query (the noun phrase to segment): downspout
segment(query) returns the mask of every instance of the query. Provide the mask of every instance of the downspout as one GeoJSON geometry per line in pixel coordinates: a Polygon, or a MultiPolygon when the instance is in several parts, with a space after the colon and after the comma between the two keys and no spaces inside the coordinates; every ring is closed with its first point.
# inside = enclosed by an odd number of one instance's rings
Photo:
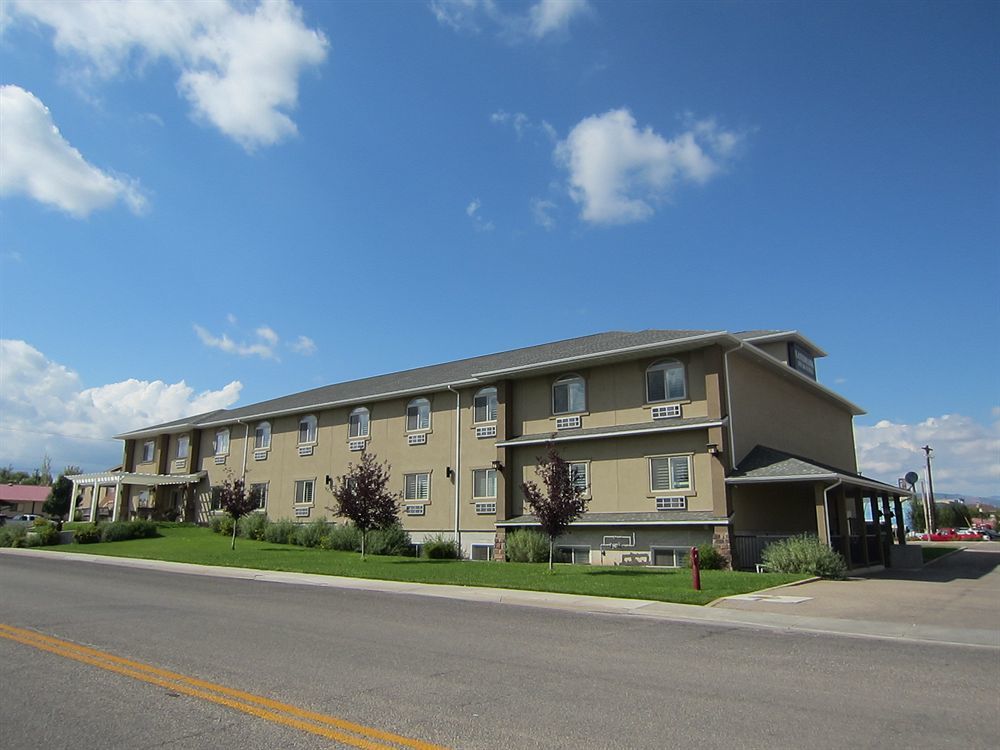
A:
{"type": "MultiPolygon", "coordinates": [[[[827,546],[832,546],[830,528],[830,517],[828,507],[828,492],[843,484],[843,479],[838,479],[837,481],[824,489],[823,498],[825,518],[826,536],[826,542],[827,546]]],[[[843,534],[843,529],[840,533],[843,534]]]]}
{"type": "Polygon", "coordinates": [[[249,423],[244,423],[238,419],[236,424],[244,424],[245,428],[244,443],[241,477],[241,480],[245,484],[245,479],[248,450],[248,445],[249,423]]]}
{"type": "Polygon", "coordinates": [[[734,431],[734,419],[731,404],[731,394],[730,377],[728,365],[728,358],[730,353],[744,348],[746,342],[740,341],[739,345],[726,350],[724,354],[724,373],[726,389],[726,406],[728,419],[729,451],[731,468],[734,472],[737,468],[736,463],[734,431]]]}
{"type": "Polygon", "coordinates": [[[460,440],[461,418],[461,412],[460,393],[449,384],[448,390],[454,393],[456,397],[455,440],[455,467],[454,471],[455,497],[454,501],[455,505],[454,520],[455,526],[454,531],[456,544],[461,551],[460,507],[461,465],[460,440]]]}

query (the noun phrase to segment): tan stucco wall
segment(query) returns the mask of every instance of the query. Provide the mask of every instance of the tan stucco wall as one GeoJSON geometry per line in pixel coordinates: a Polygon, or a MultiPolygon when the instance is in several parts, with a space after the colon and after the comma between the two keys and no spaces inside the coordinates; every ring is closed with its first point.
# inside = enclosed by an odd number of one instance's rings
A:
{"type": "MultiPolygon", "coordinates": [[[[732,488],[733,507],[734,513],[732,524],[735,533],[803,533],[818,534],[816,504],[817,500],[816,483],[773,483],[765,486],[737,485],[732,488]]],[[[820,492],[820,504],[823,497],[820,492]]]]}
{"type": "Polygon", "coordinates": [[[849,471],[856,471],[856,462],[852,415],[846,408],[800,381],[791,373],[783,375],[741,353],[735,352],[729,357],[729,372],[732,413],[732,428],[735,439],[735,459],[737,463],[758,444],[806,457],[849,471]]]}

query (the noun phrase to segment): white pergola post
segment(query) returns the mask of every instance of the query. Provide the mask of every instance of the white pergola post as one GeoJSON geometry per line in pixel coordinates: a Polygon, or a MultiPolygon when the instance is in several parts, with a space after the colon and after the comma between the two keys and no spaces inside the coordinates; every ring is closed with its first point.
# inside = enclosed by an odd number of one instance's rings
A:
{"type": "Polygon", "coordinates": [[[96,523],[97,519],[97,510],[99,491],[99,484],[96,480],[93,485],[91,504],[90,521],[92,523],[96,523]]]}
{"type": "Polygon", "coordinates": [[[112,513],[112,521],[114,522],[118,520],[122,498],[121,496],[122,484],[120,480],[115,485],[115,495],[112,513]]]}
{"type": "Polygon", "coordinates": [[[71,522],[75,520],[75,514],[77,502],[77,485],[75,480],[70,480],[72,484],[71,501],[67,521],[71,522]]]}

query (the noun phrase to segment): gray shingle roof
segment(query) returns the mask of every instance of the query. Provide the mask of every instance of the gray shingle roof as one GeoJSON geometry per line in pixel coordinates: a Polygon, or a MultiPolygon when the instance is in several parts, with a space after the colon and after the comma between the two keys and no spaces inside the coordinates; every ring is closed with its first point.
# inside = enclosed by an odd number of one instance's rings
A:
{"type": "MultiPolygon", "coordinates": [[[[607,526],[638,525],[651,525],[655,524],[672,525],[688,524],[697,525],[727,523],[727,519],[711,511],[667,510],[663,511],[620,513],[586,513],[570,526],[591,525],[607,526]]],[[[497,522],[496,526],[529,526],[539,524],[534,515],[523,515],[497,522]]]]}
{"type": "Polygon", "coordinates": [[[808,459],[765,446],[757,445],[741,462],[731,477],[778,478],[792,476],[829,476],[833,474],[842,474],[853,475],[853,472],[849,472],[808,459]]]}
{"type": "Polygon", "coordinates": [[[720,420],[709,417],[691,417],[687,418],[674,418],[641,423],[574,429],[566,429],[548,433],[529,434],[509,439],[499,443],[498,446],[526,444],[540,444],[550,442],[563,442],[634,433],[653,433],[687,429],[695,429],[701,426],[718,424],[720,420]]]}

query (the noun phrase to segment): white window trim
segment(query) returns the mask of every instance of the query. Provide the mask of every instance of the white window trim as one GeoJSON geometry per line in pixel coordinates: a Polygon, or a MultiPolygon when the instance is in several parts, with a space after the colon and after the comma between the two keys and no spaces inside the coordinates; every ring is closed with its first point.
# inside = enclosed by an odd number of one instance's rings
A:
{"type": "Polygon", "coordinates": [[[553,416],[559,416],[573,414],[583,414],[587,413],[588,397],[586,379],[577,373],[566,373],[556,378],[552,383],[550,391],[551,399],[551,408],[553,416]],[[555,403],[555,387],[561,383],[565,383],[579,379],[583,384],[583,405],[581,409],[562,411],[557,411],[555,403]]]}
{"type": "Polygon", "coordinates": [[[644,386],[647,404],[652,404],[687,401],[688,399],[688,389],[687,368],[681,361],[674,359],[666,359],[655,362],[646,368],[644,375],[644,386]],[[664,393],[665,397],[662,399],[654,399],[650,398],[649,389],[649,373],[655,370],[665,373],[670,369],[680,369],[682,373],[683,387],[683,394],[680,396],[670,397],[667,386],[666,375],[664,375],[664,393]]]}
{"type": "Polygon", "coordinates": [[[219,456],[228,456],[230,452],[231,442],[231,432],[229,428],[223,428],[216,431],[214,441],[215,439],[215,451],[214,455],[219,456]],[[224,451],[219,450],[219,435],[226,434],[226,445],[224,451]]]}
{"type": "Polygon", "coordinates": [[[182,460],[187,459],[190,454],[190,437],[186,435],[180,435],[177,440],[177,451],[176,460],[182,460]],[[184,445],[184,451],[182,455],[181,451],[181,446],[184,445]]]}
{"type": "Polygon", "coordinates": [[[260,422],[255,426],[254,433],[254,440],[253,451],[266,451],[270,450],[273,429],[271,423],[267,420],[260,422]],[[257,430],[261,428],[263,425],[267,425],[266,440],[266,444],[258,446],[257,443],[257,430]]]}
{"type": "Polygon", "coordinates": [[[293,506],[298,507],[315,507],[316,477],[310,477],[308,478],[302,478],[293,480],[293,506]],[[312,499],[308,501],[300,501],[296,500],[297,489],[299,482],[311,482],[313,486],[311,495],[312,499]]]}
{"type": "Polygon", "coordinates": [[[577,563],[572,561],[568,564],[590,564],[590,554],[592,551],[591,545],[577,544],[557,544],[555,547],[555,551],[558,555],[563,550],[574,550],[574,557],[576,550],[586,550],[587,554],[587,563],[577,563]]]}
{"type": "Polygon", "coordinates": [[[494,545],[486,543],[474,543],[470,545],[470,560],[476,560],[473,556],[473,550],[480,548],[485,548],[489,550],[487,554],[486,560],[479,560],[477,561],[492,562],[495,549],[494,545]]]}
{"type": "Polygon", "coordinates": [[[405,417],[405,430],[407,434],[418,433],[426,433],[431,431],[432,425],[432,411],[430,399],[423,397],[413,398],[407,405],[405,417]],[[422,402],[427,405],[427,425],[424,427],[419,426],[419,410],[417,413],[417,426],[411,429],[409,425],[410,409],[422,402]]]}
{"type": "MultiPolygon", "coordinates": [[[[497,498],[497,490],[498,486],[497,479],[497,469],[490,467],[473,468],[472,489],[472,493],[473,501],[495,501],[497,498]],[[475,494],[476,490],[476,472],[482,472],[480,471],[493,472],[494,477],[493,482],[494,494],[492,495],[479,496],[475,494]]],[[[487,486],[489,483],[487,477],[487,486]]]]}
{"type": "MultiPolygon", "coordinates": [[[[495,424],[497,422],[498,406],[498,389],[494,386],[489,386],[481,389],[474,394],[472,410],[473,410],[473,425],[495,424]],[[484,395],[492,391],[494,406],[494,415],[492,419],[480,420],[476,419],[476,400],[482,396],[488,397],[484,395]]],[[[489,409],[487,405],[487,416],[489,413],[489,409]]]]}
{"type": "MultiPolygon", "coordinates": [[[[351,411],[348,417],[348,442],[358,440],[370,438],[371,418],[371,411],[366,407],[357,407],[351,411]],[[363,413],[368,417],[364,421],[365,431],[356,435],[352,435],[352,419],[355,415],[359,415],[363,413]]],[[[359,424],[360,427],[360,419],[359,424]]]]}
{"type": "Polygon", "coordinates": [[[431,471],[415,471],[413,472],[407,472],[403,474],[403,498],[402,502],[405,504],[416,504],[420,503],[429,504],[431,496],[431,471]],[[412,476],[417,476],[420,475],[427,475],[427,498],[420,498],[416,497],[412,498],[406,496],[407,482],[407,477],[412,476]]]}
{"type": "Polygon", "coordinates": [[[309,414],[299,418],[296,429],[297,435],[297,445],[302,446],[315,446],[318,442],[318,418],[313,414],[309,414]],[[312,420],[312,431],[313,433],[312,440],[301,440],[301,429],[302,423],[310,419],[312,420]]]}
{"type": "Polygon", "coordinates": [[[140,463],[152,463],[155,459],[155,440],[145,440],[142,445],[142,451],[140,459],[140,463]],[[148,460],[146,457],[146,447],[150,445],[149,456],[148,460]]]}
{"type": "Polygon", "coordinates": [[[255,482],[250,484],[251,491],[254,486],[263,486],[263,504],[257,507],[253,512],[261,511],[266,512],[269,498],[269,481],[263,482],[255,482]]]}
{"type": "Polygon", "coordinates": [[[650,558],[649,564],[654,567],[674,569],[683,569],[686,565],[686,561],[671,566],[657,565],[655,561],[656,557],[656,551],[673,551],[676,564],[678,553],[690,554],[690,547],[671,545],[652,545],[649,550],[650,558]]]}
{"type": "Polygon", "coordinates": [[[662,496],[671,493],[687,496],[696,494],[695,489],[694,462],[694,453],[675,453],[673,454],[659,454],[646,457],[649,486],[649,497],[662,496]],[[661,459],[682,458],[687,458],[688,466],[688,488],[673,488],[673,469],[668,467],[671,487],[667,489],[654,489],[654,476],[652,465],[653,459],[661,459]]]}
{"type": "Polygon", "coordinates": [[[567,462],[570,468],[570,475],[572,480],[572,467],[575,465],[582,465],[584,469],[586,484],[582,491],[581,496],[585,498],[590,497],[591,491],[591,481],[592,481],[590,460],[576,460],[567,462]]]}

